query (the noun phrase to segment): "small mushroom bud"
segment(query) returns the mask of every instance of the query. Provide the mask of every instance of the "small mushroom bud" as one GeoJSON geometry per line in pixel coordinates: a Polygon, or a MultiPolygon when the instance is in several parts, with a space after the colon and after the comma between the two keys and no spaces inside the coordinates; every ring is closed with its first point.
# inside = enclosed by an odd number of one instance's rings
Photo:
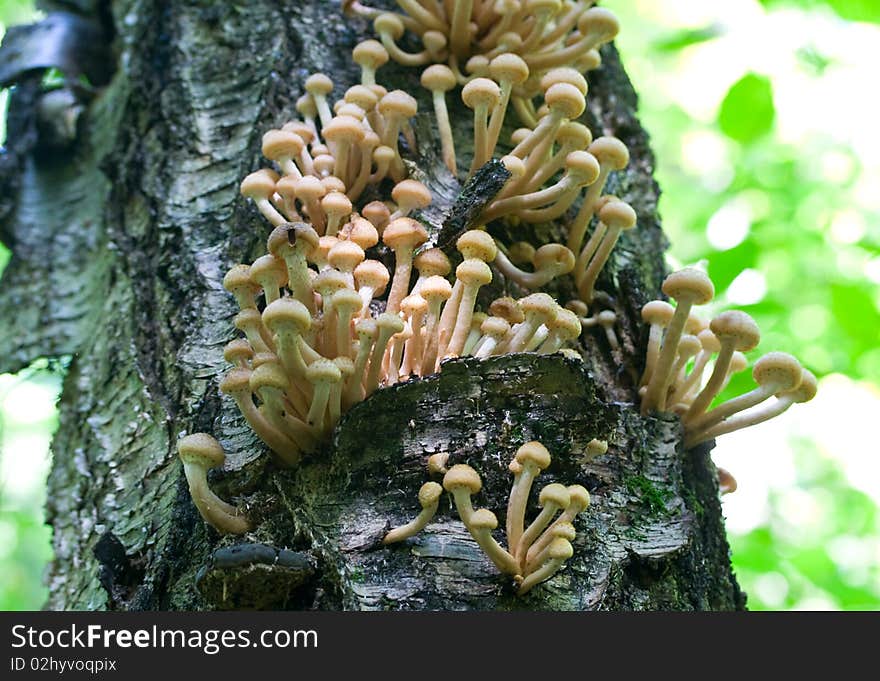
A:
{"type": "Polygon", "coordinates": [[[425,528],[434,516],[439,505],[439,500],[443,490],[440,484],[433,482],[427,482],[420,489],[418,497],[422,510],[415,519],[406,524],[393,529],[387,533],[383,540],[383,544],[391,544],[413,536],[425,528]]]}
{"type": "Polygon", "coordinates": [[[266,169],[262,169],[248,175],[242,182],[240,188],[241,195],[254,201],[258,209],[274,227],[286,222],[285,217],[278,212],[271,200],[275,192],[276,184],[279,178],[276,172],[266,169]]]}
{"type": "Polygon", "coordinates": [[[225,454],[218,441],[206,433],[194,433],[181,438],[176,445],[182,463],[192,499],[204,520],[219,532],[225,534],[242,534],[250,530],[250,523],[237,508],[223,501],[212,492],[207,481],[207,471],[212,468],[221,467],[225,461],[225,454]]]}
{"type": "Polygon", "coordinates": [[[375,40],[368,40],[357,44],[352,53],[353,58],[355,63],[361,67],[361,84],[367,86],[375,84],[375,71],[389,61],[389,53],[382,44],[375,40]]]}

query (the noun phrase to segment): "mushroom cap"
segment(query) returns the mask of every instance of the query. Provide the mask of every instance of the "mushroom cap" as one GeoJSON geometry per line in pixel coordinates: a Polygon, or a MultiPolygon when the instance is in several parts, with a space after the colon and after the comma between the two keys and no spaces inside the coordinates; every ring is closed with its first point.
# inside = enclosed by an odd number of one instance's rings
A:
{"type": "Polygon", "coordinates": [[[685,332],[692,335],[696,335],[701,331],[708,328],[708,322],[707,322],[695,314],[691,313],[686,320],[684,328],[685,332]]]}
{"type": "Polygon", "coordinates": [[[606,327],[613,326],[617,320],[617,316],[615,312],[611,310],[603,310],[595,317],[600,326],[606,327]]]}
{"type": "Polygon", "coordinates": [[[338,356],[332,360],[340,371],[343,381],[345,380],[354,373],[355,366],[353,360],[346,356],[338,356]]]}
{"type": "Polygon", "coordinates": [[[374,289],[374,297],[382,294],[390,279],[390,274],[385,265],[378,261],[374,260],[363,260],[354,270],[354,276],[359,288],[368,287],[374,289]]]}
{"type": "Polygon", "coordinates": [[[428,303],[422,295],[418,294],[410,294],[403,298],[400,304],[400,308],[408,317],[412,317],[414,314],[418,314],[426,312],[428,308],[428,303]]]}
{"type": "Polygon", "coordinates": [[[434,247],[420,252],[414,259],[413,263],[416,268],[422,277],[428,277],[437,275],[442,276],[446,276],[451,270],[451,264],[448,257],[441,249],[434,247]]]}
{"type": "Polygon", "coordinates": [[[619,21],[614,13],[609,10],[599,7],[594,7],[580,14],[577,24],[578,30],[582,35],[592,34],[598,36],[598,40],[602,43],[610,41],[619,33],[620,27],[619,21]]]}
{"type": "Polygon", "coordinates": [[[307,92],[313,96],[326,96],[333,90],[333,82],[328,76],[322,73],[315,73],[307,78],[304,86],[307,92]]]}
{"type": "Polygon", "coordinates": [[[450,468],[444,476],[443,481],[443,488],[448,492],[452,492],[458,488],[463,488],[467,490],[470,495],[478,493],[482,487],[482,483],[479,474],[472,468],[465,464],[456,464],[450,468]]]}
{"type": "Polygon", "coordinates": [[[550,87],[545,93],[544,98],[546,104],[551,111],[556,110],[560,112],[563,118],[570,119],[574,119],[579,117],[584,112],[586,105],[585,97],[576,86],[570,84],[565,82],[557,82],[550,87]]]}
{"type": "Polygon", "coordinates": [[[389,61],[389,55],[385,47],[378,41],[370,39],[359,43],[353,48],[352,55],[354,60],[359,66],[377,69],[389,61]]]}
{"type": "Polygon", "coordinates": [[[358,244],[361,248],[365,250],[377,244],[379,239],[378,231],[374,225],[368,220],[364,218],[358,217],[351,221],[351,227],[348,233],[348,240],[358,244]]]}
{"type": "Polygon", "coordinates": [[[456,242],[456,247],[465,259],[477,259],[487,262],[493,262],[497,254],[497,247],[493,237],[483,230],[468,230],[461,235],[456,242]]]}
{"type": "Polygon", "coordinates": [[[561,537],[556,537],[550,544],[548,550],[548,557],[554,560],[561,561],[569,559],[573,556],[573,548],[570,542],[566,539],[561,537]]]}
{"type": "Polygon", "coordinates": [[[526,264],[533,264],[534,258],[536,251],[535,247],[530,243],[526,241],[519,241],[511,244],[507,249],[508,257],[512,263],[517,265],[526,264]]]}
{"type": "Polygon", "coordinates": [[[295,104],[296,111],[307,118],[314,118],[317,114],[317,107],[314,99],[312,95],[307,93],[299,97],[295,104]]]}
{"type": "Polygon", "coordinates": [[[462,88],[462,100],[466,106],[472,109],[485,108],[490,108],[495,106],[501,101],[501,94],[500,87],[492,80],[488,78],[479,77],[471,80],[462,88]]]}
{"type": "MultiPolygon", "coordinates": [[[[575,121],[568,121],[562,124],[557,132],[556,139],[557,143],[561,145],[566,144],[575,149],[581,150],[586,149],[591,144],[593,139],[592,134],[588,127],[575,121]]],[[[594,155],[593,158],[598,162],[594,155]]]]}
{"type": "Polygon", "coordinates": [[[331,266],[344,272],[352,272],[358,265],[364,261],[365,255],[364,250],[357,244],[349,240],[340,240],[332,246],[328,253],[328,261],[331,266]]]}
{"type": "Polygon", "coordinates": [[[278,299],[267,305],[262,314],[262,321],[268,329],[274,333],[278,333],[282,331],[292,331],[299,335],[307,334],[311,326],[312,320],[309,310],[298,300],[288,297],[278,299]]]}
{"type": "Polygon", "coordinates": [[[333,309],[338,310],[343,310],[352,313],[360,309],[363,303],[360,295],[355,291],[349,288],[337,290],[332,296],[333,309]]]}
{"type": "Polygon", "coordinates": [[[519,300],[519,305],[525,316],[533,316],[544,319],[553,319],[556,315],[559,307],[554,299],[546,293],[538,292],[529,295],[519,300]]]}
{"type": "Polygon", "coordinates": [[[498,520],[494,513],[487,509],[476,509],[472,515],[470,521],[470,526],[472,529],[487,530],[491,531],[497,528],[498,524],[498,520]]]}
{"type": "Polygon", "coordinates": [[[309,144],[314,138],[314,134],[311,128],[306,124],[300,121],[290,121],[282,126],[283,131],[295,133],[300,137],[305,144],[309,144]]]}
{"type": "Polygon", "coordinates": [[[515,455],[515,460],[523,466],[527,463],[531,463],[539,469],[544,470],[550,465],[551,459],[549,452],[540,442],[535,441],[531,441],[520,446],[515,455]]]}
{"type": "Polygon", "coordinates": [[[278,361],[264,363],[257,367],[251,372],[250,379],[250,386],[252,391],[256,392],[262,388],[266,387],[284,391],[289,387],[289,380],[278,361]]]}
{"type": "Polygon", "coordinates": [[[331,249],[340,239],[338,237],[330,235],[324,235],[318,238],[318,247],[312,251],[309,257],[310,262],[323,264],[326,263],[331,249]]]}
{"type": "Polygon", "coordinates": [[[588,147],[588,151],[594,155],[601,165],[605,165],[614,170],[621,170],[626,167],[629,162],[629,151],[624,143],[616,137],[608,136],[601,136],[593,141],[588,147]]]}
{"type": "Polygon", "coordinates": [[[482,323],[480,326],[481,333],[487,336],[498,339],[502,338],[510,329],[510,324],[503,318],[496,316],[488,316],[482,323]]]}
{"type": "MultiPolygon", "coordinates": [[[[334,113],[338,116],[342,117],[343,116],[350,117],[362,122],[367,112],[361,107],[351,102],[348,102],[344,100],[338,100],[334,105],[334,113]]],[[[361,127],[359,138],[360,136],[361,140],[366,133],[365,128],[361,127]]],[[[326,134],[324,139],[327,139],[326,134]]]]}
{"type": "Polygon", "coordinates": [[[484,55],[478,54],[469,58],[465,65],[465,69],[466,73],[472,76],[487,77],[489,76],[489,66],[490,60],[484,55]]]}
{"type": "Polygon", "coordinates": [[[426,68],[421,75],[421,85],[428,90],[435,91],[446,92],[454,88],[457,84],[457,80],[453,72],[448,66],[441,64],[435,64],[426,68]]]}
{"type": "MultiPolygon", "coordinates": [[[[514,180],[523,176],[525,172],[525,162],[521,159],[515,156],[509,155],[505,155],[500,159],[505,168],[511,175],[510,180],[514,180]]],[[[518,144],[523,140],[517,139],[515,133],[511,136],[511,140],[514,145],[518,144]]],[[[530,132],[526,129],[524,129],[526,133],[530,132]]]]}
{"type": "Polygon", "coordinates": [[[224,359],[230,363],[235,364],[240,361],[249,360],[254,357],[254,351],[246,339],[234,339],[227,344],[224,349],[224,359]]]}
{"type": "Polygon", "coordinates": [[[276,184],[280,176],[273,171],[268,169],[262,169],[247,175],[241,183],[240,188],[240,195],[257,200],[268,198],[274,193],[276,184]]]}
{"type": "Polygon", "coordinates": [[[488,311],[490,315],[501,317],[507,321],[512,325],[522,322],[525,317],[522,309],[518,301],[508,296],[502,296],[491,302],[488,311]]]}
{"type": "Polygon", "coordinates": [[[267,241],[267,249],[271,254],[283,259],[284,255],[291,252],[298,247],[307,256],[319,246],[319,236],[310,224],[302,222],[282,224],[272,230],[267,241]]]}
{"type": "Polygon", "coordinates": [[[500,83],[506,81],[516,85],[524,82],[529,77],[529,68],[525,61],[518,55],[511,53],[503,53],[492,59],[489,64],[489,73],[494,80],[500,83]]]}
{"type": "Polygon", "coordinates": [[[301,137],[293,132],[281,130],[269,130],[262,136],[262,152],[265,157],[271,160],[279,160],[283,158],[298,157],[304,148],[305,144],[301,137]]]}
{"type": "Polygon", "coordinates": [[[603,223],[610,228],[625,230],[631,229],[635,227],[637,222],[637,215],[630,205],[622,201],[610,201],[599,211],[598,216],[603,223]]]}
{"type": "Polygon", "coordinates": [[[731,473],[725,469],[717,466],[717,475],[720,494],[727,494],[735,492],[737,488],[737,481],[731,473]]]}
{"type": "Polygon", "coordinates": [[[492,273],[491,268],[483,261],[475,258],[471,258],[463,261],[456,269],[456,279],[461,280],[464,285],[482,287],[492,282],[492,273]]]}
{"type": "Polygon", "coordinates": [[[365,318],[358,321],[355,325],[355,331],[361,341],[361,342],[372,341],[378,336],[378,326],[375,319],[369,318],[365,318]]]}
{"type": "Polygon", "coordinates": [[[566,157],[565,162],[566,170],[577,183],[579,187],[589,185],[596,181],[600,172],[600,167],[597,159],[587,151],[578,150],[570,152],[566,157]]]}
{"type": "MultiPolygon", "coordinates": [[[[335,165],[335,159],[330,153],[324,153],[318,154],[316,151],[313,155],[313,166],[315,170],[319,175],[324,176],[328,175],[333,172],[335,165]]],[[[319,182],[323,187],[323,184],[319,178],[319,182]]],[[[320,194],[317,198],[320,198],[320,194]]]]}
{"type": "Polygon", "coordinates": [[[697,336],[700,341],[703,350],[712,354],[720,352],[721,346],[720,342],[713,332],[709,329],[704,329],[697,334],[697,336]]]}
{"type": "Polygon", "coordinates": [[[662,285],[662,290],[665,294],[678,301],[686,300],[698,305],[707,304],[714,296],[714,287],[708,276],[700,270],[693,268],[687,268],[674,272],[667,276],[662,285]]]}
{"type": "Polygon", "coordinates": [[[690,334],[685,334],[680,337],[678,348],[678,355],[684,357],[691,357],[697,354],[701,350],[702,345],[698,337],[690,334]]]}
{"type": "Polygon", "coordinates": [[[428,234],[422,224],[415,220],[407,217],[400,217],[389,222],[382,234],[382,242],[394,251],[407,250],[412,250],[426,242],[428,238],[428,234]]]}
{"type": "Polygon", "coordinates": [[[406,326],[398,314],[388,312],[384,312],[377,317],[376,321],[378,329],[381,331],[383,330],[390,335],[402,332],[406,326]]]}
{"type": "Polygon", "coordinates": [[[341,371],[331,359],[319,358],[314,361],[306,367],[305,374],[307,380],[314,385],[320,383],[335,383],[340,381],[342,377],[341,371]]]}
{"type": "Polygon", "coordinates": [[[576,536],[576,531],[573,524],[569,522],[563,521],[553,525],[551,532],[552,536],[570,541],[574,540],[576,536]]]}
{"type": "Polygon", "coordinates": [[[569,300],[565,305],[565,308],[573,312],[580,317],[586,317],[589,311],[589,309],[585,302],[577,299],[569,300]]]}
{"type": "Polygon", "coordinates": [[[577,339],[581,335],[582,329],[582,325],[580,319],[574,312],[564,309],[560,309],[553,320],[548,322],[548,327],[552,328],[563,341],[568,341],[577,339]]]}
{"type": "Polygon", "coordinates": [[[318,274],[312,282],[313,288],[320,293],[322,297],[328,297],[342,289],[348,288],[349,284],[345,274],[341,272],[331,269],[326,269],[318,274]]]}
{"type": "Polygon", "coordinates": [[[394,201],[401,207],[405,206],[419,208],[424,208],[431,204],[432,197],[431,193],[423,183],[410,179],[406,179],[397,183],[393,188],[391,193],[394,201]]]}
{"type": "Polygon", "coordinates": [[[733,339],[735,349],[742,352],[746,352],[755,348],[760,340],[760,330],[752,317],[745,313],[738,310],[729,310],[721,313],[711,320],[709,328],[720,342],[726,338],[733,339]]]}
{"type": "Polygon", "coordinates": [[[322,130],[322,137],[329,142],[334,143],[348,142],[350,144],[358,143],[363,139],[365,132],[362,122],[358,118],[348,115],[336,115],[322,130]]]}
{"type": "Polygon", "coordinates": [[[288,279],[288,272],[284,262],[279,258],[271,254],[266,254],[256,259],[252,264],[250,268],[250,276],[253,281],[258,282],[262,286],[264,282],[271,282],[279,287],[285,285],[288,279]]]}
{"type": "Polygon", "coordinates": [[[543,487],[539,494],[539,504],[545,508],[549,503],[564,509],[570,502],[570,495],[565,485],[557,483],[552,483],[543,487]]]}
{"type": "Polygon", "coordinates": [[[226,373],[220,383],[219,388],[221,392],[232,395],[239,394],[243,394],[250,395],[251,391],[250,384],[250,380],[251,370],[244,368],[235,368],[226,373]]]}
{"type": "Polygon", "coordinates": [[[258,327],[261,323],[260,312],[254,308],[246,308],[248,309],[241,310],[233,319],[234,326],[238,329],[244,331],[252,327],[258,327]]]}
{"type": "Polygon", "coordinates": [[[674,315],[674,306],[664,301],[656,300],[647,303],[642,307],[641,314],[643,321],[651,325],[656,325],[667,326],[674,315]]]}
{"type": "Polygon", "coordinates": [[[415,99],[407,93],[401,90],[394,90],[384,95],[379,102],[378,107],[379,111],[384,117],[397,116],[407,118],[414,116],[417,112],[417,103],[415,99]]]}
{"type": "Polygon", "coordinates": [[[444,278],[438,275],[433,275],[424,280],[419,291],[421,296],[430,302],[433,299],[447,300],[451,297],[452,287],[450,283],[444,278]]]}
{"type": "Polygon", "coordinates": [[[192,433],[181,438],[177,443],[178,454],[183,462],[198,466],[206,470],[222,466],[225,461],[225,454],[223,448],[217,440],[207,433],[192,433]]]}
{"type": "MultiPolygon", "coordinates": [[[[380,200],[368,202],[361,210],[361,215],[369,221],[377,230],[381,230],[387,223],[391,214],[389,208],[380,200]]],[[[387,146],[385,148],[390,150],[387,146]]]]}
{"type": "Polygon", "coordinates": [[[259,353],[255,353],[252,360],[252,369],[255,369],[264,364],[271,363],[278,363],[278,357],[272,352],[261,352],[259,353]]]}
{"type": "Polygon", "coordinates": [[[782,352],[769,352],[758,359],[753,366],[752,375],[754,380],[760,385],[778,386],[774,392],[794,390],[801,384],[803,369],[798,360],[790,354],[782,352]]]}
{"type": "Polygon", "coordinates": [[[396,152],[390,147],[386,145],[380,145],[373,150],[373,161],[379,166],[391,163],[397,156],[396,152]]]}
{"type": "Polygon", "coordinates": [[[373,23],[375,31],[381,35],[383,33],[388,33],[394,41],[399,40],[403,35],[405,31],[405,27],[403,22],[397,14],[389,12],[379,14],[375,19],[373,23]]]}
{"type": "Polygon", "coordinates": [[[733,374],[745,370],[748,366],[748,359],[741,351],[735,351],[732,356],[728,370],[728,373],[733,374]]]}
{"type": "MultiPolygon", "coordinates": [[[[319,178],[310,175],[306,175],[294,182],[294,192],[296,197],[304,201],[319,200],[328,192],[319,178]]],[[[284,181],[283,179],[279,184],[284,181]]]]}
{"type": "MultiPolygon", "coordinates": [[[[368,87],[363,85],[354,85],[347,90],[344,96],[344,100],[360,107],[365,111],[370,111],[375,107],[379,100],[375,92],[368,87]]],[[[385,48],[380,45],[383,51],[385,48]]],[[[356,46],[355,50],[359,49],[356,46]]]]}
{"type": "Polygon", "coordinates": [[[551,243],[540,247],[536,251],[532,260],[535,270],[542,271],[551,271],[555,273],[554,276],[570,272],[574,269],[576,262],[576,258],[573,252],[564,245],[555,243],[551,243]]]}
{"type": "Polygon", "coordinates": [[[430,55],[436,55],[442,51],[447,45],[447,38],[442,32],[435,30],[428,30],[422,34],[421,39],[423,44],[430,55]]]}
{"type": "Polygon", "coordinates": [[[343,217],[350,214],[353,207],[351,202],[344,192],[336,191],[330,191],[321,199],[321,204],[324,211],[330,215],[338,215],[343,217]]]}
{"type": "Polygon", "coordinates": [[[817,393],[818,387],[817,377],[811,372],[804,368],[801,375],[801,383],[797,388],[783,393],[792,398],[795,403],[807,402],[813,399],[817,393]]]}
{"type": "Polygon", "coordinates": [[[580,485],[571,485],[567,487],[570,497],[570,503],[568,508],[572,508],[576,513],[580,513],[588,507],[590,503],[590,496],[587,489],[580,485]]]}
{"type": "MultiPolygon", "coordinates": [[[[346,189],[345,183],[339,178],[333,175],[329,175],[321,178],[321,182],[328,194],[337,193],[344,193],[346,189]]],[[[324,199],[322,199],[322,208],[323,204],[324,199]]]]}
{"type": "Polygon", "coordinates": [[[575,69],[570,67],[558,67],[549,70],[541,77],[540,82],[541,90],[546,91],[555,84],[560,83],[566,83],[577,88],[582,95],[586,96],[588,89],[588,85],[586,80],[582,74],[575,69]]]}
{"type": "Polygon", "coordinates": [[[261,287],[252,279],[250,266],[245,264],[233,265],[223,278],[223,285],[226,290],[232,293],[243,290],[255,294],[259,293],[261,287]]]}
{"type": "Polygon", "coordinates": [[[423,509],[436,505],[438,502],[443,490],[442,486],[438,483],[431,481],[423,484],[418,493],[418,500],[423,509]]]}

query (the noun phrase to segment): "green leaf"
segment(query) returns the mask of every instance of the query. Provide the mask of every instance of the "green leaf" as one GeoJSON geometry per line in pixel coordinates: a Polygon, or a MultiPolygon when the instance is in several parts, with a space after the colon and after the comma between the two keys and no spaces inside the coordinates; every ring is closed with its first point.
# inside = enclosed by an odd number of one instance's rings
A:
{"type": "Polygon", "coordinates": [[[722,31],[720,26],[715,24],[695,29],[686,29],[672,33],[655,42],[651,48],[659,52],[675,52],[690,46],[711,40],[721,35],[722,31]]]}
{"type": "Polygon", "coordinates": [[[754,73],[748,73],[733,85],[728,91],[721,105],[718,118],[719,127],[724,134],[741,143],[750,143],[772,130],[775,114],[772,86],[768,78],[754,73]]]}
{"type": "Polygon", "coordinates": [[[824,6],[829,8],[842,18],[853,21],[860,21],[876,23],[880,23],[880,4],[875,0],[759,0],[764,7],[794,6],[806,9],[820,8],[824,6]]]}

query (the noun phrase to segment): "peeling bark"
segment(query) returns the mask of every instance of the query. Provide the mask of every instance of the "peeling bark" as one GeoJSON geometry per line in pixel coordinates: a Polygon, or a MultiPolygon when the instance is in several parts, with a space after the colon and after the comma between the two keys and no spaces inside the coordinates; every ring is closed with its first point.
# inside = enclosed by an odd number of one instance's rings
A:
{"type": "MultiPolygon", "coordinates": [[[[342,19],[336,2],[242,3],[109,1],[46,4],[75,10],[101,27],[117,70],[108,84],[75,100],[82,108],[72,142],[59,145],[37,123],[42,99],[38,75],[22,74],[9,111],[9,145],[0,160],[0,234],[14,252],[0,289],[0,371],[17,371],[38,356],[69,356],[49,487],[48,518],[54,529],[55,559],[49,571],[49,609],[199,609],[239,607],[349,609],[731,609],[745,606],[730,567],[714,471],[706,449],[684,452],[678,419],[640,417],[633,387],[645,346],[638,309],[658,293],[666,244],[657,216],[652,154],[635,114],[636,98],[612,46],[603,49],[604,67],[591,74],[587,122],[596,134],[616,134],[631,148],[631,167],[613,177],[608,190],[630,202],[639,214],[639,228],[623,235],[597,285],[618,314],[621,351],[613,354],[599,330],[583,337],[585,362],[529,355],[447,361],[438,375],[381,390],[343,417],[331,444],[294,471],[280,471],[217,385],[226,369],[221,348],[232,336],[235,305],[220,283],[228,266],[260,256],[269,227],[238,194],[239,179],[258,166],[261,133],[289,118],[306,75],[319,69],[331,75],[340,90],[358,79],[349,51],[370,28],[362,21],[342,19]],[[539,482],[581,483],[591,491],[593,505],[579,518],[574,557],[557,576],[520,599],[479,550],[445,499],[433,522],[419,535],[391,548],[380,545],[384,531],[413,517],[427,453],[449,452],[450,463],[467,462],[481,473],[485,485],[476,502],[502,516],[511,480],[506,465],[520,443],[541,439],[554,460],[539,482]],[[244,538],[221,538],[202,522],[190,500],[174,445],[179,433],[211,431],[228,451],[226,468],[210,477],[217,494],[245,505],[258,527],[244,538]],[[595,437],[609,440],[609,452],[588,464],[578,463],[586,442],[595,437]]],[[[437,241],[466,225],[466,203],[451,211],[462,189],[442,164],[431,120],[430,95],[418,87],[418,71],[390,65],[380,70],[380,82],[420,98],[411,170],[435,192],[435,206],[423,216],[437,241]]],[[[459,102],[450,104],[461,157],[467,159],[471,113],[459,102]]],[[[541,224],[534,231],[545,238],[555,227],[541,224]]]]}

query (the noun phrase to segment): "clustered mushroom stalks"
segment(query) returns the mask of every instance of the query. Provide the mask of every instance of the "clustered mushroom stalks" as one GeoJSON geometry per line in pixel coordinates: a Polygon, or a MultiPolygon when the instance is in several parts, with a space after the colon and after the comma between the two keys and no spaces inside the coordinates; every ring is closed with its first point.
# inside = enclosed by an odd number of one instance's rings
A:
{"type": "Polygon", "coordinates": [[[649,327],[645,367],[640,384],[641,408],[643,415],[655,411],[676,413],[681,417],[685,432],[685,445],[691,447],[724,434],[762,422],[782,413],[793,404],[809,401],[816,395],[817,378],[792,356],[783,352],[769,352],[754,362],[751,373],[758,386],[749,392],[712,407],[713,400],[726,388],[732,375],[746,369],[749,364],[745,354],[759,346],[760,330],[749,314],[735,310],[721,312],[708,323],[692,312],[692,306],[707,304],[714,297],[714,288],[710,279],[700,270],[687,268],[669,275],[663,282],[662,291],[677,302],[675,306],[661,300],[651,301],[642,307],[642,319],[649,327]]]}
{"type": "MultiPolygon", "coordinates": [[[[417,534],[429,524],[438,509],[442,488],[451,495],[460,518],[476,542],[500,571],[512,577],[517,587],[517,594],[522,595],[554,575],[573,554],[572,542],[575,538],[574,519],[589,506],[590,498],[588,491],[580,485],[567,486],[557,483],[546,484],[540,491],[538,501],[541,510],[531,523],[525,524],[526,508],[534,480],[552,462],[548,451],[540,442],[532,441],[519,447],[508,468],[514,476],[508,503],[506,524],[507,548],[498,543],[491,533],[498,527],[497,516],[487,509],[474,509],[471,498],[482,489],[482,481],[477,471],[465,464],[456,464],[444,472],[442,487],[435,482],[425,483],[418,494],[422,510],[415,519],[388,532],[382,541],[385,545],[402,541],[417,534]]],[[[436,470],[429,459],[429,470],[436,470]]]]}
{"type": "Polygon", "coordinates": [[[487,357],[521,351],[556,352],[580,335],[580,324],[575,314],[560,307],[548,293],[533,293],[516,300],[506,296],[490,302],[486,313],[476,311],[478,292],[493,280],[490,264],[498,253],[492,236],[481,230],[468,230],[455,242],[463,260],[455,268],[452,284],[446,277],[453,272],[449,258],[437,248],[422,249],[429,237],[422,224],[408,216],[389,214],[386,206],[380,232],[375,217],[366,210],[349,213],[335,236],[321,235],[306,222],[285,222],[274,228],[267,241],[267,253],[249,265],[234,265],[224,278],[224,286],[235,297],[240,309],[233,323],[245,336],[227,344],[224,357],[234,366],[221,381],[220,390],[232,397],[249,424],[286,466],[294,466],[326,440],[343,413],[379,388],[437,372],[443,359],[462,356],[487,357]],[[380,241],[395,255],[393,272],[365,253],[380,241]],[[383,312],[377,302],[387,289],[383,312]]]}

